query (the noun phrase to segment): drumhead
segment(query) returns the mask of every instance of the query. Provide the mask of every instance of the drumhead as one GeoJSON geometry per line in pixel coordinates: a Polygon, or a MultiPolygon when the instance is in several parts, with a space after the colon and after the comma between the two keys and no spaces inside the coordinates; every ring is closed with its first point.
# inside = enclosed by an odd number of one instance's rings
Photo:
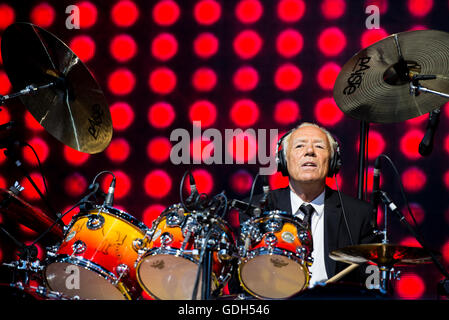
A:
{"type": "Polygon", "coordinates": [[[113,284],[115,276],[93,263],[81,258],[60,257],[48,265],[45,270],[45,275],[48,287],[52,290],[60,292],[70,297],[79,297],[80,299],[95,300],[126,300],[126,296],[113,284]]]}
{"type": "Polygon", "coordinates": [[[244,288],[250,293],[261,299],[283,299],[288,298],[301,291],[306,285],[308,281],[307,275],[308,271],[305,267],[292,259],[282,255],[272,255],[267,254],[257,256],[240,265],[239,272],[239,277],[244,288]]]}
{"type": "MultiPolygon", "coordinates": [[[[198,270],[198,264],[195,262],[186,258],[169,254],[157,254],[155,255],[150,255],[142,259],[137,268],[137,275],[139,282],[146,292],[157,299],[166,300],[191,300],[198,270]]],[[[196,300],[201,298],[201,294],[202,278],[200,270],[200,276],[196,300]]]]}

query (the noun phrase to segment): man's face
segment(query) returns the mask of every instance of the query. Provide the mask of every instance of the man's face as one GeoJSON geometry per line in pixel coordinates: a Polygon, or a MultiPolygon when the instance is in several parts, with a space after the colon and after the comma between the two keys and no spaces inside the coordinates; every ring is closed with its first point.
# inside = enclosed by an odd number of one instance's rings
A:
{"type": "Polygon", "coordinates": [[[288,171],[291,179],[304,183],[313,183],[320,182],[324,184],[329,168],[329,161],[331,153],[330,145],[327,136],[321,129],[311,126],[306,126],[296,130],[291,134],[286,154],[288,171]]]}

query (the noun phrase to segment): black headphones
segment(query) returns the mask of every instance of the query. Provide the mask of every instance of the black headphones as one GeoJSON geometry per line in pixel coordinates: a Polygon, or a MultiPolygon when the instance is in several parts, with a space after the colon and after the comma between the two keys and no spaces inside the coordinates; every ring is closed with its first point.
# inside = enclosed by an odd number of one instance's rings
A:
{"type": "MultiPolygon", "coordinates": [[[[277,171],[282,173],[283,176],[289,176],[286,159],[284,153],[282,149],[282,143],[285,138],[297,128],[293,128],[286,133],[281,137],[277,143],[276,152],[277,171]]],[[[329,168],[327,176],[332,177],[338,173],[340,169],[342,164],[342,160],[340,151],[340,147],[338,141],[333,137],[336,144],[333,155],[329,161],[329,168]]]]}

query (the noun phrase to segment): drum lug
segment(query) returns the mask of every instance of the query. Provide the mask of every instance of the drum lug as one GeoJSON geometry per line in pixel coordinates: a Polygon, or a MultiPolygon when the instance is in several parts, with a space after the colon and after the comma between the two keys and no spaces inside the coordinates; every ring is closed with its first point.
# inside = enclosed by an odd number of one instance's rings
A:
{"type": "Polygon", "coordinates": [[[278,241],[276,235],[273,233],[271,232],[267,234],[264,240],[264,241],[269,247],[273,247],[278,241]]]}
{"type": "Polygon", "coordinates": [[[59,246],[55,245],[54,246],[46,247],[46,253],[47,257],[55,257],[57,256],[57,252],[59,248],[59,246]]]}
{"type": "Polygon", "coordinates": [[[282,227],[282,223],[277,219],[271,218],[273,219],[270,219],[266,222],[264,227],[267,232],[276,232],[280,231],[282,227]]]}
{"type": "Polygon", "coordinates": [[[168,232],[164,232],[160,237],[160,242],[161,240],[162,247],[165,247],[169,245],[173,242],[173,236],[172,234],[168,232]]]}
{"type": "Polygon", "coordinates": [[[143,254],[146,250],[145,249],[146,244],[145,240],[147,239],[143,238],[137,238],[132,241],[132,246],[135,251],[139,254],[143,254]]]}
{"type": "Polygon", "coordinates": [[[118,264],[120,265],[116,266],[116,272],[119,277],[118,278],[116,281],[116,284],[121,281],[121,279],[127,276],[128,276],[129,272],[129,267],[125,264],[118,264]]]}
{"type": "Polygon", "coordinates": [[[166,223],[168,227],[178,227],[180,226],[182,222],[182,218],[176,213],[171,212],[173,213],[168,214],[166,219],[166,223]]]}
{"type": "Polygon", "coordinates": [[[102,216],[98,214],[91,214],[88,216],[88,220],[86,225],[89,230],[97,230],[103,227],[105,220],[106,219],[102,216]]]}
{"type": "Polygon", "coordinates": [[[85,252],[87,248],[87,247],[86,243],[81,240],[78,240],[73,243],[72,248],[73,252],[72,255],[77,254],[81,254],[85,252]]]}

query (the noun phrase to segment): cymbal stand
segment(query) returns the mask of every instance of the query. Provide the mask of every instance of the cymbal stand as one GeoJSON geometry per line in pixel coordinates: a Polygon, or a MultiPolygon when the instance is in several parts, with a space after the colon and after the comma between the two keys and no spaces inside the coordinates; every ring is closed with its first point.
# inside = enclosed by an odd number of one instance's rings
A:
{"type": "Polygon", "coordinates": [[[414,75],[412,78],[412,82],[411,80],[409,84],[410,90],[410,94],[413,95],[418,96],[421,92],[434,94],[442,97],[449,98],[449,94],[444,93],[424,87],[419,84],[419,80],[431,80],[436,79],[436,75],[414,75]]]}

